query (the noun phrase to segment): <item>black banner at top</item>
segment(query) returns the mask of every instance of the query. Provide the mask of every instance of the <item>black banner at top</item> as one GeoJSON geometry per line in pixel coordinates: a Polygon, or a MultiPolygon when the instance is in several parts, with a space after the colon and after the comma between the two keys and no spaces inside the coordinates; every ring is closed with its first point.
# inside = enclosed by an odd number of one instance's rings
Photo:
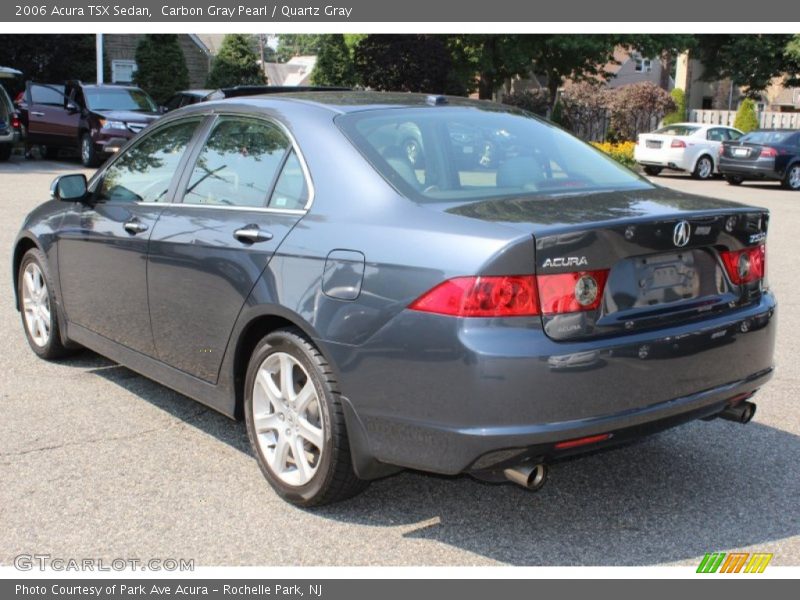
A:
{"type": "Polygon", "coordinates": [[[755,4],[750,0],[727,0],[723,2],[698,2],[694,0],[672,0],[668,3],[644,3],[638,0],[605,0],[601,2],[554,2],[542,0],[424,0],[381,1],[375,0],[210,0],[206,1],[156,0],[13,0],[0,6],[0,22],[187,22],[301,22],[305,23],[388,22],[582,22],[605,23],[644,22],[735,22],[744,23],[800,21],[800,4],[778,0],[761,0],[755,4]]]}

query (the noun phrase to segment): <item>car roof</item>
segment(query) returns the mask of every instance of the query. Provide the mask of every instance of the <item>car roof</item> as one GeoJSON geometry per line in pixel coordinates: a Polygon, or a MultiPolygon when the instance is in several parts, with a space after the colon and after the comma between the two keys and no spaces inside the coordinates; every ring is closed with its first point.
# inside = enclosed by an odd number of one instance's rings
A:
{"type": "Polygon", "coordinates": [[[22,72],[16,69],[8,67],[0,66],[0,79],[9,79],[18,77],[22,75],[22,72]]]}
{"type": "Polygon", "coordinates": [[[339,113],[349,113],[383,109],[420,107],[447,106],[480,108],[508,112],[517,111],[514,107],[491,102],[460,97],[429,94],[394,92],[356,91],[316,91],[312,92],[285,92],[274,94],[260,94],[220,100],[219,103],[233,103],[267,107],[271,106],[274,101],[291,102],[313,105],[339,113]]]}

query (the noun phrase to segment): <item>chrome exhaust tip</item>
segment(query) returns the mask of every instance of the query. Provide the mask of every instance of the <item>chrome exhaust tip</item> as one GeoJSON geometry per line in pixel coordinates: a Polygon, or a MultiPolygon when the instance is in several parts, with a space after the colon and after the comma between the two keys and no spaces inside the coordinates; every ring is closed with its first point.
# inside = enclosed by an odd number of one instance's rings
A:
{"type": "Polygon", "coordinates": [[[542,488],[547,480],[548,472],[547,464],[541,463],[534,463],[524,463],[512,467],[506,468],[503,472],[506,478],[510,481],[532,491],[536,491],[542,488]]]}
{"type": "Polygon", "coordinates": [[[720,418],[740,423],[745,424],[751,421],[756,411],[756,404],[748,401],[744,401],[736,405],[727,407],[718,415],[720,418]]]}

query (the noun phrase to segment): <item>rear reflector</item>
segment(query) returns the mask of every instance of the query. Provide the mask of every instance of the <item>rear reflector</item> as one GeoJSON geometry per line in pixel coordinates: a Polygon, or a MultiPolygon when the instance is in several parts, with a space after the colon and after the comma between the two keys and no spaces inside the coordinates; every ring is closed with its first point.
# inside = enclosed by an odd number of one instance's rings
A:
{"type": "Polygon", "coordinates": [[[460,317],[492,317],[531,316],[539,314],[535,276],[531,275],[517,276],[461,277],[448,280],[438,285],[413,302],[409,307],[413,310],[460,317]]]}
{"type": "Polygon", "coordinates": [[[736,285],[746,284],[763,278],[765,273],[766,252],[766,248],[763,244],[758,246],[736,251],[727,251],[719,252],[728,275],[732,283],[736,285]]]}
{"type": "Polygon", "coordinates": [[[606,434],[602,434],[580,438],[556,443],[554,447],[557,449],[568,449],[583,446],[607,440],[611,438],[613,434],[607,433],[606,434]]]}
{"type": "Polygon", "coordinates": [[[542,314],[547,315],[568,313],[593,310],[597,309],[601,302],[608,274],[608,270],[585,271],[552,275],[543,275],[538,277],[539,296],[542,314]]]}

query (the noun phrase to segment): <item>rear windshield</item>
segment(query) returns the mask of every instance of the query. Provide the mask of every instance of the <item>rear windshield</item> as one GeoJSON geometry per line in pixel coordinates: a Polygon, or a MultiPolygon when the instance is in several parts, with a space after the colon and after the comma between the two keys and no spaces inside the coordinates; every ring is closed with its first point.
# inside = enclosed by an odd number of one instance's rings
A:
{"type": "Polygon", "coordinates": [[[491,198],[526,196],[564,192],[647,188],[652,187],[648,182],[600,152],[557,127],[528,114],[474,107],[423,107],[356,112],[337,117],[336,123],[377,170],[402,193],[412,199],[424,202],[459,202],[491,198]]]}
{"type": "Polygon", "coordinates": [[[765,144],[778,144],[785,143],[795,132],[773,131],[755,131],[747,134],[739,140],[746,143],[765,144]]]}
{"type": "Polygon", "coordinates": [[[695,126],[677,125],[673,125],[665,127],[656,130],[652,133],[663,135],[676,136],[686,136],[698,131],[699,127],[695,126]]]}
{"type": "Polygon", "coordinates": [[[142,90],[138,89],[116,88],[86,88],[84,92],[88,108],[95,111],[112,110],[122,110],[146,112],[155,112],[157,109],[155,104],[151,98],[142,90]]]}

